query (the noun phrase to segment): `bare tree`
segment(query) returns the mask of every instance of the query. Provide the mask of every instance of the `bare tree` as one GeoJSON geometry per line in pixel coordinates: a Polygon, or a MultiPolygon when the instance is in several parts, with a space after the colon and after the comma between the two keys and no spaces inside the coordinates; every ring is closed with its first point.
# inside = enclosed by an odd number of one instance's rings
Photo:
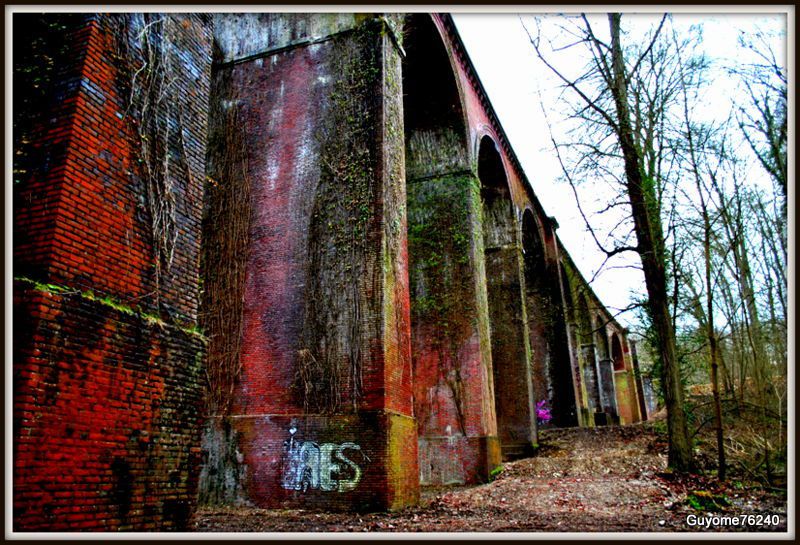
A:
{"type": "Polygon", "coordinates": [[[722,153],[721,158],[727,165],[728,189],[716,172],[707,171],[705,177],[708,181],[707,194],[714,202],[716,216],[722,228],[713,230],[712,246],[718,255],[720,271],[715,289],[722,302],[721,309],[728,322],[729,359],[733,362],[738,380],[738,408],[749,407],[760,413],[760,424],[757,429],[762,457],[756,467],[764,466],[767,482],[773,482],[773,454],[783,452],[782,416],[785,385],[779,378],[785,356],[785,314],[780,313],[784,307],[775,301],[776,286],[781,283],[781,267],[780,254],[765,250],[774,243],[775,231],[764,226],[771,224],[762,192],[743,183],[737,159],[722,153]],[[766,325],[762,319],[766,310],[769,317],[766,325]],[[772,440],[777,432],[777,450],[772,440]],[[777,420],[778,426],[770,425],[777,420]]]}
{"type": "MultiPolygon", "coordinates": [[[[720,480],[725,480],[726,470],[722,408],[718,380],[719,358],[718,340],[715,326],[714,287],[712,283],[712,241],[714,228],[710,210],[708,192],[704,178],[715,178],[719,165],[712,166],[709,161],[704,160],[705,151],[712,147],[709,143],[712,131],[693,122],[690,112],[689,88],[691,84],[689,80],[695,75],[687,72],[679,55],[685,133],[686,163],[693,181],[702,222],[703,273],[705,288],[705,309],[697,308],[698,323],[705,328],[709,352],[709,371],[714,409],[714,423],[716,432],[718,476],[720,480]],[[704,165],[707,170],[703,172],[704,165]]],[[[716,150],[710,149],[718,157],[716,150]]],[[[678,37],[672,35],[676,42],[678,37]]],[[[699,298],[696,299],[699,307],[699,298]]]]}
{"type": "Polygon", "coordinates": [[[760,163],[778,185],[785,198],[787,190],[787,75],[784,63],[780,62],[769,41],[770,36],[761,30],[750,35],[740,34],[740,45],[753,53],[756,59],[754,62],[738,66],[733,70],[746,90],[750,104],[739,105],[738,112],[739,123],[743,135],[760,163]]]}
{"type": "Polygon", "coordinates": [[[680,471],[690,470],[694,465],[683,405],[683,393],[675,346],[675,332],[668,293],[668,263],[662,217],[663,179],[660,173],[665,159],[659,140],[664,138],[663,126],[668,106],[676,101],[679,81],[671,51],[667,48],[655,46],[662,43],[661,31],[668,17],[662,18],[643,48],[624,48],[621,37],[621,14],[613,13],[608,15],[610,43],[601,40],[587,18],[582,15],[574,43],[586,46],[591,53],[591,68],[575,80],[568,78],[544,56],[540,44],[540,34],[530,39],[538,56],[583,103],[574,114],[588,127],[605,131],[608,138],[601,141],[606,147],[595,145],[585,157],[601,157],[615,161],[622,174],[618,176],[623,188],[636,242],[635,246],[620,246],[604,252],[609,255],[632,249],[640,256],[648,297],[647,306],[653,325],[662,366],[662,383],[667,411],[670,467],[680,471]]]}

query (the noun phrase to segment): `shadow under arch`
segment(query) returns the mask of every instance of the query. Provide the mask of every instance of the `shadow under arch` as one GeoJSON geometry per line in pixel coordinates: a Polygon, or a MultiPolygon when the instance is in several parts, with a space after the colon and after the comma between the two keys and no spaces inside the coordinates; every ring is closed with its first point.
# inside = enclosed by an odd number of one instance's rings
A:
{"type": "Polygon", "coordinates": [[[616,332],[612,334],[611,341],[611,355],[613,363],[613,367],[614,371],[625,371],[625,366],[623,352],[620,340],[618,335],[616,332]]]}
{"type": "Polygon", "coordinates": [[[424,485],[469,484],[488,480],[490,472],[501,462],[495,415],[488,322],[484,291],[485,277],[480,249],[481,233],[478,182],[470,164],[466,122],[456,75],[449,55],[433,17],[428,14],[412,14],[406,18],[404,29],[403,95],[408,234],[409,282],[411,301],[411,332],[414,408],[417,423],[420,481],[424,485]]]}
{"type": "Polygon", "coordinates": [[[615,384],[609,345],[609,339],[605,322],[601,316],[595,316],[595,323],[594,334],[596,339],[597,359],[600,396],[603,410],[608,416],[612,423],[618,416],[615,384]]]}
{"type": "Polygon", "coordinates": [[[526,325],[527,318],[524,300],[524,283],[516,216],[502,159],[494,141],[488,136],[483,136],[479,142],[478,171],[482,209],[483,242],[487,283],[487,293],[491,335],[491,348],[495,393],[495,401],[498,432],[505,458],[512,458],[526,453],[536,441],[536,424],[530,368],[530,349],[526,325]]]}
{"type": "Polygon", "coordinates": [[[556,266],[549,265],[546,260],[546,253],[539,226],[531,209],[525,209],[522,219],[522,242],[529,338],[531,345],[531,358],[534,401],[539,404],[543,399],[552,410],[552,419],[548,425],[554,427],[566,427],[578,425],[571,361],[559,277],[555,270],[556,266]]]}
{"type": "Polygon", "coordinates": [[[468,133],[465,114],[457,81],[451,61],[438,30],[430,14],[411,14],[406,19],[404,27],[404,44],[406,55],[403,64],[403,98],[407,180],[412,181],[419,178],[469,169],[468,133]]]}
{"type": "Polygon", "coordinates": [[[587,426],[591,424],[590,407],[587,392],[584,388],[585,379],[582,371],[581,358],[579,354],[581,350],[581,343],[579,339],[579,327],[576,315],[577,311],[572,287],[563,261],[559,261],[559,276],[561,280],[562,293],[564,304],[564,311],[565,329],[567,334],[570,363],[572,371],[574,395],[576,410],[580,416],[578,424],[582,426],[587,426]]]}
{"type": "Polygon", "coordinates": [[[578,331],[578,337],[580,344],[580,350],[583,361],[583,379],[586,389],[589,414],[593,414],[597,424],[597,415],[603,411],[600,395],[599,382],[597,368],[597,357],[588,302],[585,293],[580,293],[578,297],[577,309],[578,331]]]}

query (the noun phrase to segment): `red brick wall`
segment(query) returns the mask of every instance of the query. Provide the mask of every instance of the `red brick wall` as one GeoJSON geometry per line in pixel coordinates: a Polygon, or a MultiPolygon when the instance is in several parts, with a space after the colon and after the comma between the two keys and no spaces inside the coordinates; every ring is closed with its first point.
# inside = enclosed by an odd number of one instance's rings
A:
{"type": "MultiPolygon", "coordinates": [[[[337,20],[335,16],[219,15],[214,37],[221,49],[214,77],[214,107],[225,113],[212,120],[211,133],[214,140],[234,131],[242,145],[249,190],[249,229],[243,285],[230,284],[217,295],[243,299],[242,324],[240,369],[231,383],[231,411],[214,413],[205,434],[201,497],[209,503],[245,500],[261,506],[303,505],[368,509],[392,507],[417,501],[416,431],[412,420],[407,261],[402,160],[399,53],[379,20],[337,20]],[[307,449],[349,443],[362,473],[354,490],[340,491],[311,486],[295,490],[284,485],[291,453],[288,444],[293,426],[307,449]],[[303,45],[305,28],[321,28],[330,23],[328,40],[303,45]],[[243,44],[262,57],[241,57],[236,45],[242,35],[260,36],[243,44]],[[291,34],[294,46],[284,47],[278,28],[291,34]]],[[[222,166],[228,153],[224,146],[211,153],[210,164],[222,166]]],[[[340,462],[336,481],[355,480],[354,472],[340,462]]],[[[207,264],[221,276],[230,274],[228,261],[207,264]]],[[[235,174],[219,177],[219,185],[237,183],[235,174]]],[[[212,313],[221,301],[209,295],[205,302],[212,313]]]]}
{"type": "Polygon", "coordinates": [[[14,527],[16,531],[49,530],[162,530],[186,528],[193,508],[199,458],[199,412],[202,342],[196,334],[170,326],[162,326],[78,294],[46,292],[22,281],[15,283],[14,374],[14,527]]]}
{"type": "MultiPolygon", "coordinates": [[[[183,156],[189,172],[173,173],[176,199],[176,220],[180,231],[173,261],[174,273],[166,275],[156,298],[153,275],[151,222],[135,144],[136,135],[126,92],[120,87],[119,53],[111,17],[88,16],[78,21],[71,20],[66,30],[68,46],[65,53],[52,61],[66,64],[52,76],[51,90],[43,104],[45,116],[23,110],[15,112],[15,117],[34,118],[30,132],[34,150],[43,167],[31,169],[15,186],[15,274],[101,293],[108,293],[152,309],[159,298],[165,312],[189,321],[196,320],[200,221],[202,206],[210,35],[194,18],[182,18],[175,24],[183,33],[177,46],[188,64],[177,72],[178,96],[182,96],[183,156]]],[[[48,34],[55,31],[40,25],[35,29],[48,34]]],[[[25,87],[14,89],[25,94],[25,87]]]]}
{"type": "Polygon", "coordinates": [[[199,451],[198,407],[202,389],[202,343],[196,329],[199,293],[198,272],[210,55],[210,31],[202,20],[193,16],[170,17],[172,33],[167,45],[181,60],[174,67],[181,120],[175,110],[168,122],[181,127],[180,144],[177,133],[170,142],[173,160],[183,167],[170,171],[177,235],[172,265],[155,284],[151,214],[125,87],[117,30],[123,17],[129,21],[131,33],[142,20],[131,16],[27,16],[14,22],[42,54],[15,51],[15,71],[36,71],[51,65],[42,81],[25,77],[15,82],[15,93],[25,93],[44,85],[37,103],[14,111],[15,128],[25,135],[14,191],[15,278],[14,381],[14,500],[15,530],[122,529],[181,529],[188,524],[194,502],[199,451]]]}
{"type": "Polygon", "coordinates": [[[408,183],[408,197],[412,290],[412,344],[414,364],[415,415],[417,419],[420,438],[420,476],[422,485],[486,482],[490,472],[500,461],[497,446],[487,321],[488,311],[480,290],[484,291],[482,257],[479,253],[481,232],[476,217],[480,203],[476,188],[478,182],[473,176],[462,174],[436,176],[408,183]]]}
{"type": "Polygon", "coordinates": [[[57,214],[53,213],[60,205],[64,182],[66,164],[80,91],[80,79],[89,42],[94,24],[85,16],[43,16],[31,14],[14,14],[14,141],[15,147],[14,172],[14,274],[46,278],[54,267],[53,260],[57,214]]]}

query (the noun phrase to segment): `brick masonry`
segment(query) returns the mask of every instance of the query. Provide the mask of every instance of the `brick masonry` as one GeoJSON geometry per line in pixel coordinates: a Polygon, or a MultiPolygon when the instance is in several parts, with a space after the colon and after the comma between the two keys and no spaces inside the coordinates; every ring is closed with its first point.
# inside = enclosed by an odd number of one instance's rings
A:
{"type": "Polygon", "coordinates": [[[522,231],[528,323],[532,357],[532,379],[534,391],[534,401],[537,405],[542,403],[552,417],[548,422],[542,422],[542,427],[568,427],[577,425],[577,415],[574,388],[574,379],[571,362],[557,260],[546,258],[558,254],[551,250],[545,254],[545,247],[553,248],[555,241],[549,220],[542,226],[538,226],[530,209],[523,213],[522,231]]]}
{"type": "Polygon", "coordinates": [[[484,482],[501,460],[497,434],[481,219],[480,181],[471,167],[462,107],[450,59],[439,30],[429,16],[418,15],[407,18],[405,23],[403,88],[409,246],[409,276],[411,291],[412,354],[414,385],[414,409],[419,437],[420,484],[425,485],[484,482]]]}
{"type": "Polygon", "coordinates": [[[476,178],[462,175],[439,176],[409,183],[408,189],[412,300],[412,356],[414,364],[415,413],[420,437],[420,479],[422,484],[471,483],[487,480],[490,472],[500,463],[495,418],[488,325],[489,321],[485,279],[482,266],[476,266],[481,260],[482,235],[477,219],[480,209],[476,178]]]}
{"type": "MultiPolygon", "coordinates": [[[[15,241],[14,428],[14,530],[74,530],[78,529],[177,530],[188,527],[195,504],[198,471],[203,342],[196,330],[199,298],[199,256],[211,35],[206,23],[197,16],[167,16],[162,24],[171,30],[158,38],[166,55],[174,56],[176,108],[165,121],[182,131],[167,141],[175,167],[168,172],[176,233],[171,265],[164,265],[158,284],[155,276],[151,205],[138,159],[137,134],[129,106],[119,40],[123,26],[135,34],[144,22],[141,16],[75,16],[15,14],[15,36],[32,42],[33,52],[16,42],[15,70],[31,75],[15,81],[15,95],[38,94],[32,115],[17,110],[14,125],[20,141],[14,192],[15,241]]],[[[144,57],[133,41],[133,62],[144,57]]]]}
{"type": "Polygon", "coordinates": [[[537,441],[533,402],[547,393],[554,407],[576,407],[581,425],[641,418],[639,386],[625,333],[605,311],[560,245],[500,126],[449,17],[339,14],[101,15],[15,14],[14,101],[14,530],[179,530],[189,528],[196,502],[366,510],[398,508],[418,502],[420,485],[484,482],[499,462],[501,444],[529,448],[537,441]],[[549,308],[528,300],[522,242],[526,209],[543,226],[542,257],[548,276],[544,292],[549,308]],[[592,331],[595,317],[605,324],[603,334],[620,342],[621,352],[601,353],[592,331]],[[430,86],[429,79],[453,72],[446,86],[430,86]],[[574,403],[558,393],[572,388],[574,403]],[[488,172],[482,147],[491,152],[488,172]]]}
{"type": "Polygon", "coordinates": [[[69,292],[55,294],[18,281],[15,286],[14,459],[14,528],[18,531],[49,530],[179,530],[187,528],[194,508],[199,461],[199,404],[203,345],[199,335],[112,308],[107,303],[69,292]]]}
{"type": "MultiPolygon", "coordinates": [[[[263,506],[302,505],[357,509],[395,508],[418,501],[416,429],[412,415],[409,316],[399,50],[392,37],[391,21],[351,16],[292,16],[254,14],[216,17],[216,41],[221,46],[214,72],[215,103],[228,112],[212,120],[212,135],[237,130],[244,145],[244,176],[248,178],[250,219],[245,282],[205,301],[211,313],[223,298],[243,298],[242,321],[241,368],[232,383],[230,411],[212,413],[203,445],[204,456],[215,464],[203,473],[201,494],[206,502],[237,501],[263,506]],[[237,124],[225,128],[226,119],[236,118],[237,124]],[[241,36],[258,36],[246,42],[241,36]]],[[[220,259],[214,274],[227,275],[228,260],[220,259]]],[[[215,150],[211,162],[222,163],[225,147],[215,150]]],[[[235,176],[219,178],[220,185],[238,183],[235,176]]]]}

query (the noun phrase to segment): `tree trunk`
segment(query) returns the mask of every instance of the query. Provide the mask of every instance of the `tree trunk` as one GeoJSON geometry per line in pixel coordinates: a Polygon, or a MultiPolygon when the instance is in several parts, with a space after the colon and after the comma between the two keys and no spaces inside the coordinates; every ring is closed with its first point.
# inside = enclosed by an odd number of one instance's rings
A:
{"type": "Polygon", "coordinates": [[[648,301],[662,361],[662,379],[667,416],[669,447],[669,466],[678,471],[687,471],[693,468],[692,453],[683,406],[683,394],[675,348],[674,332],[668,304],[662,227],[653,182],[643,175],[641,151],[637,149],[630,119],[627,98],[627,86],[620,37],[620,22],[621,14],[609,14],[611,35],[613,79],[611,83],[611,90],[617,113],[618,123],[616,130],[624,158],[627,190],[629,197],[648,295],[648,301]]]}
{"type": "Polygon", "coordinates": [[[705,278],[707,298],[706,302],[707,306],[707,318],[706,322],[710,353],[710,376],[714,406],[714,411],[718,458],[718,479],[724,482],[726,475],[726,467],[722,415],[718,375],[718,363],[719,359],[717,338],[714,324],[713,289],[711,274],[711,227],[708,212],[699,181],[699,173],[695,172],[698,191],[700,195],[704,227],[704,242],[705,278]]]}
{"type": "MultiPolygon", "coordinates": [[[[684,114],[690,163],[698,195],[703,223],[704,276],[706,296],[705,325],[710,354],[710,378],[712,391],[718,459],[718,480],[725,481],[726,469],[722,414],[719,388],[718,371],[719,354],[717,337],[714,322],[714,296],[712,280],[712,261],[711,257],[712,243],[712,227],[703,187],[695,146],[694,133],[690,120],[688,101],[684,85],[684,114]]],[[[682,83],[684,82],[682,68],[681,64],[682,83]]]]}
{"type": "Polygon", "coordinates": [[[762,337],[762,330],[754,293],[753,284],[744,229],[742,224],[741,195],[736,193],[737,214],[736,219],[738,237],[733,246],[737,250],[734,254],[739,272],[738,276],[741,294],[745,304],[746,331],[748,344],[752,353],[754,386],[756,390],[755,397],[759,404],[761,411],[764,460],[768,484],[772,483],[772,475],[771,452],[767,430],[769,397],[767,390],[770,379],[762,337]]]}

